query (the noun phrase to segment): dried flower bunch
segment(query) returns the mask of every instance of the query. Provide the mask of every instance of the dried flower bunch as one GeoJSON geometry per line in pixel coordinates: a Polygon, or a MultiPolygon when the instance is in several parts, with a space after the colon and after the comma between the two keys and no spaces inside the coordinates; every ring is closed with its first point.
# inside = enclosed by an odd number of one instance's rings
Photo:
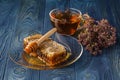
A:
{"type": "Polygon", "coordinates": [[[84,45],[82,46],[85,46],[86,50],[88,50],[91,54],[96,55],[101,53],[103,48],[109,47],[110,46],[114,44],[115,44],[116,40],[116,29],[109,24],[108,20],[104,19],[103,19],[99,21],[97,21],[91,17],[87,14],[84,14],[83,17],[85,20],[83,25],[82,26],[82,30],[80,32],[78,36],[79,42],[80,42],[84,45]]]}

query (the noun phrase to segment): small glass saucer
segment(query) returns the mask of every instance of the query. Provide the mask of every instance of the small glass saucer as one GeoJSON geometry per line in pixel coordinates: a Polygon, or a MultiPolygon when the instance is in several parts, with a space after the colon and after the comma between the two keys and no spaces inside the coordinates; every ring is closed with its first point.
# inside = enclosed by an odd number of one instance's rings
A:
{"type": "MultiPolygon", "coordinates": [[[[12,47],[9,52],[9,56],[11,60],[17,64],[28,68],[40,70],[46,70],[60,68],[70,65],[77,61],[81,56],[83,52],[83,46],[79,43],[78,43],[77,39],[74,38],[70,36],[65,35],[61,35],[57,33],[56,32],[54,38],[52,38],[53,40],[63,45],[66,49],[69,54],[68,53],[68,57],[70,53],[70,57],[68,59],[61,63],[53,67],[47,66],[45,63],[34,57],[30,57],[28,54],[24,53],[23,48],[23,41],[19,42],[15,43],[17,42],[14,42],[10,45],[12,45],[12,47]]],[[[34,33],[36,32],[29,34],[31,35],[36,34],[34,33]]],[[[30,36],[28,34],[24,34],[26,35],[30,36]]],[[[21,37],[24,39],[24,38],[22,35],[21,37]]]]}

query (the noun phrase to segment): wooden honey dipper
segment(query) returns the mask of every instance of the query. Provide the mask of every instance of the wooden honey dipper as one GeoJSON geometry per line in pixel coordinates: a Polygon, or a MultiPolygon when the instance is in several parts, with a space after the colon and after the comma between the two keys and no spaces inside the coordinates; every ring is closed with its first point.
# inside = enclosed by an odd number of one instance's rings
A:
{"type": "Polygon", "coordinates": [[[29,53],[34,52],[36,51],[38,47],[43,41],[49,37],[58,30],[55,28],[54,28],[50,30],[39,39],[37,41],[33,41],[29,43],[28,44],[24,49],[25,52],[29,54],[29,53]]]}

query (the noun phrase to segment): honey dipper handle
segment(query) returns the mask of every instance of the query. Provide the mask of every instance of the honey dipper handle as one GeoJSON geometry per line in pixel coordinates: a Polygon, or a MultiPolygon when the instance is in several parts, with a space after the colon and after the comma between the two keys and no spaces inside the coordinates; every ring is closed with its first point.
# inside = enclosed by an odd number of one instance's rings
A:
{"type": "Polygon", "coordinates": [[[29,54],[32,52],[36,51],[40,43],[41,43],[46,39],[52,35],[53,33],[57,31],[57,30],[58,29],[54,28],[52,29],[45,34],[39,39],[37,40],[39,41],[34,41],[29,43],[24,49],[25,52],[29,54]]]}
{"type": "Polygon", "coordinates": [[[52,29],[42,36],[37,42],[38,45],[43,42],[43,41],[49,37],[58,30],[55,28],[52,29]]]}

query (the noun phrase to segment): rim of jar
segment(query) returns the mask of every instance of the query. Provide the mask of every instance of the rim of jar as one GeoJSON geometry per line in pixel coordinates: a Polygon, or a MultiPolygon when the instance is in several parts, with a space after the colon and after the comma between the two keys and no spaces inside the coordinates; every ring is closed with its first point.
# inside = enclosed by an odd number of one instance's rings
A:
{"type": "MultiPolygon", "coordinates": [[[[54,11],[61,10],[58,8],[54,8],[56,9],[52,9],[49,13],[50,18],[53,20],[61,21],[61,20],[56,18],[51,15],[54,11]]],[[[78,19],[79,18],[81,18],[82,14],[80,10],[74,8],[70,8],[68,9],[77,13],[79,13],[78,19]]]]}

